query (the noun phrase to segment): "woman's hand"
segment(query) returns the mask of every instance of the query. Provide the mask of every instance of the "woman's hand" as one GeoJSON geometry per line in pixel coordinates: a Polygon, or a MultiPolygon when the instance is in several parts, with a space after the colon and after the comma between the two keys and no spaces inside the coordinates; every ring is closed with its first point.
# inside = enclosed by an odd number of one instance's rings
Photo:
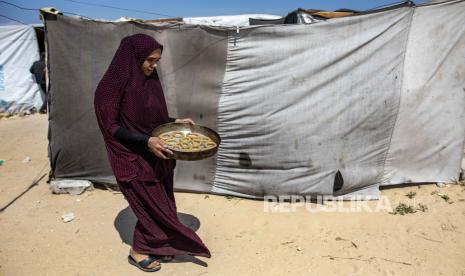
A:
{"type": "Polygon", "coordinates": [[[157,137],[150,137],[148,141],[148,149],[158,157],[164,159],[170,159],[170,157],[173,153],[172,151],[167,148],[161,140],[157,137]]]}
{"type": "Polygon", "coordinates": [[[177,119],[176,118],[175,123],[186,123],[195,124],[193,120],[189,118],[185,118],[181,119],[177,119]]]}

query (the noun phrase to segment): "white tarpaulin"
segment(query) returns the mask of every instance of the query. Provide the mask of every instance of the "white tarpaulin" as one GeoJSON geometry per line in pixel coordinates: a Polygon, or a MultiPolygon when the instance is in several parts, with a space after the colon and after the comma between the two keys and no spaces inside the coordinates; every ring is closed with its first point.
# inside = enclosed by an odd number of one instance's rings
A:
{"type": "Polygon", "coordinates": [[[183,18],[183,22],[187,24],[199,25],[222,26],[237,26],[241,27],[245,26],[249,26],[249,18],[260,19],[278,19],[282,17],[282,16],[263,14],[245,14],[243,15],[230,15],[222,16],[200,17],[189,17],[183,18]]]}
{"type": "Polygon", "coordinates": [[[413,16],[409,34],[403,76],[402,94],[399,99],[400,105],[390,147],[385,166],[383,185],[417,182],[445,182],[456,180],[460,172],[460,166],[463,155],[464,131],[463,127],[465,102],[464,98],[465,92],[465,1],[432,5],[415,9],[413,16]]]}
{"type": "Polygon", "coordinates": [[[336,172],[341,171],[345,184],[339,192],[343,194],[380,183],[385,158],[399,105],[403,59],[412,9],[404,9],[358,17],[338,19],[309,26],[297,25],[287,27],[275,26],[245,30],[234,46],[230,44],[222,94],[219,105],[219,130],[223,142],[220,148],[213,191],[223,193],[229,190],[242,195],[250,194],[250,184],[257,196],[264,194],[332,194],[336,172]]]}
{"type": "Polygon", "coordinates": [[[93,94],[121,39],[129,34],[144,33],[151,35],[165,46],[159,70],[171,117],[191,117],[197,122],[217,130],[222,139],[217,156],[198,162],[178,162],[175,177],[175,187],[179,190],[227,194],[258,198],[268,195],[362,195],[377,196],[379,186],[411,182],[443,182],[456,180],[459,175],[465,137],[465,1],[452,1],[415,7],[405,5],[355,16],[332,19],[308,25],[272,25],[241,28],[211,28],[207,26],[157,26],[134,23],[114,23],[90,21],[59,16],[46,20],[52,85],[50,116],[50,156],[55,176],[59,178],[73,178],[114,183],[93,111],[93,94]],[[85,154],[90,148],[93,153],[92,158],[85,154]]]}
{"type": "Polygon", "coordinates": [[[34,61],[39,60],[39,53],[36,35],[33,27],[22,25],[4,25],[0,27],[0,112],[11,113],[15,113],[33,111],[38,111],[41,107],[43,103],[43,97],[39,86],[35,81],[34,77],[30,72],[30,68],[34,61]]]}

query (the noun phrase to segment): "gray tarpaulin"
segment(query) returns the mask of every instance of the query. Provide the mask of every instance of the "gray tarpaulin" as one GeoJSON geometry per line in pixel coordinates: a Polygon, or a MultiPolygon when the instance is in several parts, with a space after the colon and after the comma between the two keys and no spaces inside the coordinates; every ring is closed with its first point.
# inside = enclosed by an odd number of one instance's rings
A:
{"type": "Polygon", "coordinates": [[[153,36],[165,46],[159,71],[171,117],[191,117],[198,123],[216,129],[223,139],[216,157],[194,162],[178,162],[174,183],[178,190],[229,194],[257,198],[267,195],[378,195],[378,186],[412,182],[450,181],[458,178],[465,135],[465,1],[452,2],[412,7],[405,6],[357,16],[334,19],[307,25],[271,25],[232,29],[221,29],[204,26],[159,26],[130,22],[118,23],[94,21],[68,17],[47,15],[46,22],[51,89],[50,108],[50,157],[55,177],[87,179],[93,181],[115,183],[106,156],[102,138],[97,126],[93,109],[94,91],[122,38],[133,33],[145,33],[153,36]],[[334,184],[337,173],[343,180],[334,184]]]}

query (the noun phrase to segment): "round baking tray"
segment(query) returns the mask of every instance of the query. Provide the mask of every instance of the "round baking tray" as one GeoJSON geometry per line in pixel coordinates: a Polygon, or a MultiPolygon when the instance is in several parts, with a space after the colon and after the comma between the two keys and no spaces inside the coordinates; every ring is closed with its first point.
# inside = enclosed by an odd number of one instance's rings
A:
{"type": "Polygon", "coordinates": [[[194,133],[198,133],[207,136],[218,145],[214,148],[202,151],[194,152],[185,152],[173,150],[169,149],[173,152],[172,158],[178,160],[190,161],[199,160],[205,159],[212,156],[217,152],[221,139],[219,135],[213,130],[207,127],[196,124],[184,123],[168,123],[159,126],[153,130],[152,135],[154,137],[159,137],[161,134],[172,131],[180,131],[185,133],[183,134],[194,133]]]}

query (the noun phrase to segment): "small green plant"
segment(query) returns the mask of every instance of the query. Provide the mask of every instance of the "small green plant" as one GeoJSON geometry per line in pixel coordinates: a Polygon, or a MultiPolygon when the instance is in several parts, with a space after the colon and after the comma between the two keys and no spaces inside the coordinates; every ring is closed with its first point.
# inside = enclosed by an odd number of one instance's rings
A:
{"type": "Polygon", "coordinates": [[[419,203],[417,209],[418,211],[425,212],[429,209],[428,208],[426,205],[419,203]]]}
{"type": "Polygon", "coordinates": [[[399,203],[398,205],[391,214],[395,215],[400,214],[398,215],[403,215],[413,213],[417,212],[416,211],[416,210],[413,206],[402,203],[399,203]]]}
{"type": "Polygon", "coordinates": [[[412,192],[406,193],[408,194],[404,195],[410,199],[414,198],[416,196],[416,192],[410,191],[412,192]]]}

